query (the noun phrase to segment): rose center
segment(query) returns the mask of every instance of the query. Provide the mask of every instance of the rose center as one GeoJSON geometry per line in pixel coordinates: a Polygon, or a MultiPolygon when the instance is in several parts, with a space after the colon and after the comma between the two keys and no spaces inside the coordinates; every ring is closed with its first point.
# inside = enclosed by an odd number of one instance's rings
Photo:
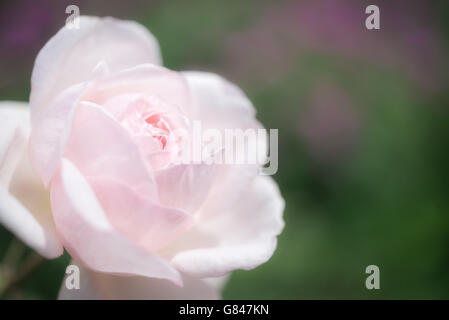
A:
{"type": "Polygon", "coordinates": [[[166,148],[168,141],[170,133],[170,126],[167,120],[159,114],[154,114],[145,118],[145,121],[148,126],[147,130],[148,129],[151,133],[152,137],[160,142],[162,151],[166,148]]]}

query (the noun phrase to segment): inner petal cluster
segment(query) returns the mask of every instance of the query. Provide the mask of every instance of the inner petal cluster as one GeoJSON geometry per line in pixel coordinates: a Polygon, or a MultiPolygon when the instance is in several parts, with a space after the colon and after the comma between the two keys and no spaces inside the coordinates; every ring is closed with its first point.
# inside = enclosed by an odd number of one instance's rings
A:
{"type": "Polygon", "coordinates": [[[185,125],[185,120],[181,114],[163,105],[155,99],[150,99],[146,98],[132,102],[120,116],[120,122],[129,133],[141,151],[142,155],[148,160],[153,170],[161,169],[167,167],[178,154],[180,150],[180,144],[179,137],[175,135],[176,130],[185,125]]]}

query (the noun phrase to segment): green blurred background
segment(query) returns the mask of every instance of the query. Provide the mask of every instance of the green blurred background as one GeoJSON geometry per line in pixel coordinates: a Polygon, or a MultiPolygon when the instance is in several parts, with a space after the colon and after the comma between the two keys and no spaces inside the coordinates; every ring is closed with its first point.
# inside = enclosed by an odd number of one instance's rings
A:
{"type": "MultiPolygon", "coordinates": [[[[279,239],[277,251],[269,262],[251,271],[235,271],[224,291],[225,299],[409,299],[449,298],[449,166],[448,71],[449,1],[354,0],[251,1],[1,1],[0,9],[0,100],[28,100],[31,70],[38,50],[66,22],[65,6],[76,3],[84,15],[111,16],[135,20],[146,26],[159,39],[165,66],[177,70],[203,70],[220,73],[243,89],[257,108],[259,118],[266,128],[279,128],[279,172],[274,176],[286,201],[285,219],[286,227],[279,239]],[[370,3],[380,7],[381,30],[365,29],[365,8],[370,3]],[[365,269],[370,263],[380,267],[380,290],[367,290],[365,269]]],[[[25,278],[7,298],[55,299],[70,256],[66,254],[59,259],[44,262],[31,276],[25,278]]],[[[31,255],[31,250],[22,248],[8,231],[0,227],[1,286],[7,274],[24,272],[18,269],[31,255]]]]}

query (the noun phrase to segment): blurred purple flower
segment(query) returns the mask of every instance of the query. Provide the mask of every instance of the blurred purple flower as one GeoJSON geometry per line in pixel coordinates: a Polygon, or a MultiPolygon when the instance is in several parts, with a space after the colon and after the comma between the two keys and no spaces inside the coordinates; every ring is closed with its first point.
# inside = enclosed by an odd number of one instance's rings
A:
{"type": "Polygon", "coordinates": [[[397,1],[378,1],[381,13],[381,29],[373,31],[365,28],[365,11],[366,3],[344,0],[306,0],[302,1],[285,2],[269,8],[248,30],[229,37],[227,55],[227,66],[241,76],[254,75],[259,78],[263,72],[268,79],[279,77],[291,68],[303,53],[323,52],[334,54],[336,58],[355,59],[369,65],[377,65],[399,71],[409,77],[425,90],[434,90],[445,89],[446,75],[448,67],[442,39],[434,23],[435,15],[425,1],[413,2],[401,0],[397,1]]]}
{"type": "Polygon", "coordinates": [[[21,52],[32,49],[41,45],[42,39],[51,27],[54,20],[54,9],[48,0],[40,1],[22,1],[12,2],[5,4],[0,15],[0,30],[2,30],[0,34],[0,48],[2,48],[2,53],[14,56],[21,52]]]}

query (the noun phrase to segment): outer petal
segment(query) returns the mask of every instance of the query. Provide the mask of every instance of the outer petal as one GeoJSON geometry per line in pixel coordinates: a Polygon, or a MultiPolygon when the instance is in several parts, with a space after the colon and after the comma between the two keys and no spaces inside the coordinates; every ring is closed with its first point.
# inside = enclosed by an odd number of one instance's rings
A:
{"type": "Polygon", "coordinates": [[[201,127],[204,130],[212,129],[220,131],[222,136],[222,145],[226,159],[230,156],[234,159],[236,163],[249,163],[261,165],[265,164],[268,149],[266,135],[261,135],[262,132],[258,131],[264,127],[255,119],[255,110],[252,104],[241,90],[236,86],[218,75],[211,73],[192,71],[182,73],[186,79],[194,101],[193,114],[190,115],[192,119],[200,121],[201,127]],[[233,146],[227,145],[231,139],[225,140],[228,132],[236,136],[235,140],[244,141],[240,150],[236,142],[233,146]]]}
{"type": "Polygon", "coordinates": [[[111,72],[117,71],[144,63],[161,64],[161,59],[159,49],[156,39],[142,26],[135,22],[118,20],[113,18],[101,18],[82,16],[80,20],[80,28],[71,30],[64,27],[52,38],[46,44],[39,53],[36,59],[32,75],[32,87],[30,99],[33,124],[36,117],[47,105],[50,100],[63,90],[77,83],[85,81],[100,61],[105,61],[111,72]]]}
{"type": "Polygon", "coordinates": [[[58,298],[64,300],[74,300],[79,299],[88,300],[111,299],[137,299],[141,300],[146,299],[160,300],[199,299],[219,299],[219,292],[214,285],[204,280],[183,276],[184,284],[183,288],[176,287],[171,283],[164,280],[145,278],[136,276],[132,277],[117,276],[94,272],[86,268],[80,264],[72,263],[78,265],[80,269],[80,290],[68,290],[65,284],[65,279],[62,283],[58,298]]]}
{"type": "Polygon", "coordinates": [[[67,140],[70,133],[73,118],[82,95],[87,85],[83,83],[70,87],[62,92],[52,101],[48,107],[42,114],[39,121],[33,125],[29,146],[30,159],[34,169],[46,186],[47,186],[58,167],[66,146],[67,140]]]}
{"type": "Polygon", "coordinates": [[[284,208],[284,202],[275,183],[269,176],[257,176],[247,191],[237,201],[233,201],[231,205],[224,205],[226,198],[225,188],[221,190],[219,197],[212,197],[202,210],[207,211],[198,223],[198,227],[192,230],[178,240],[172,248],[171,261],[181,272],[198,277],[217,277],[236,269],[251,269],[267,261],[274,252],[276,245],[276,237],[283,229],[282,213],[284,208]]]}
{"type": "Polygon", "coordinates": [[[178,272],[163,259],[133,244],[115,231],[109,222],[90,186],[81,173],[70,161],[63,159],[61,169],[52,181],[51,190],[51,202],[56,225],[64,245],[71,255],[92,269],[102,272],[118,274],[131,274],[170,280],[177,285],[181,285],[182,281],[178,272]]]}
{"type": "Polygon", "coordinates": [[[57,237],[49,205],[49,195],[40,181],[31,169],[26,146],[29,133],[29,110],[26,104],[14,102],[2,102],[0,106],[0,208],[0,222],[17,235],[21,240],[47,258],[53,258],[62,254],[63,249],[57,237]]]}
{"type": "Polygon", "coordinates": [[[251,103],[241,90],[236,86],[218,75],[211,73],[194,71],[182,72],[187,82],[190,90],[196,102],[196,111],[190,116],[196,120],[200,120],[204,129],[211,128],[224,129],[239,128],[243,129],[248,128],[258,128],[262,126],[255,120],[255,110],[251,103]]]}

